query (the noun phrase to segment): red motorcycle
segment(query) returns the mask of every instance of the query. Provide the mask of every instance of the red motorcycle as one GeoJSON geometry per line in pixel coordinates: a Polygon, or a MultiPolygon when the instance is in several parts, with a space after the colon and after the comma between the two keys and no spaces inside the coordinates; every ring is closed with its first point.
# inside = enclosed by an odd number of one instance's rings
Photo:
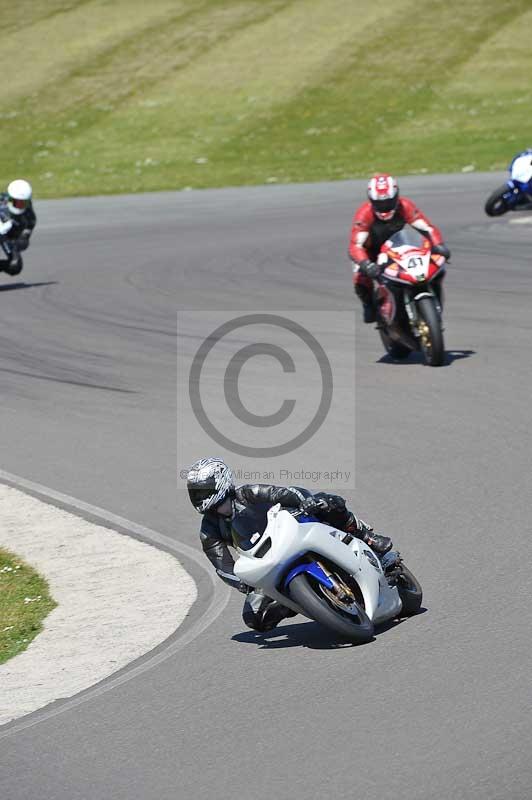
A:
{"type": "Polygon", "coordinates": [[[438,366],[443,365],[445,356],[442,320],[442,310],[443,296],[441,283],[445,272],[446,258],[433,252],[431,242],[414,228],[406,227],[394,235],[383,244],[377,262],[383,269],[375,290],[379,333],[387,353],[394,359],[404,359],[413,351],[421,351],[427,365],[438,366]]]}

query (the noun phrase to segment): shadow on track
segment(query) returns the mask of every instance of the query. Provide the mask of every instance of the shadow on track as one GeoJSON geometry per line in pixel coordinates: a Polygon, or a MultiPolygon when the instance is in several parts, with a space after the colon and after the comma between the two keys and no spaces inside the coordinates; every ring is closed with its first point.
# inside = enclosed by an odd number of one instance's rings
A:
{"type": "Polygon", "coordinates": [[[332,633],[317,623],[310,621],[302,623],[285,624],[267,632],[247,631],[234,635],[231,640],[243,643],[256,645],[262,649],[282,649],[292,647],[304,647],[322,650],[355,647],[352,643],[340,640],[332,633]]]}
{"type": "MultiPolygon", "coordinates": [[[[293,647],[304,647],[320,650],[333,650],[364,646],[351,643],[340,639],[327,629],[311,620],[301,623],[284,624],[267,632],[259,632],[251,630],[242,632],[231,637],[236,642],[255,645],[262,649],[283,649],[293,647]]],[[[394,619],[382,624],[377,627],[376,634],[379,635],[399,626],[411,619],[427,612],[426,607],[421,607],[418,613],[413,617],[394,619]]],[[[370,644],[375,641],[375,636],[371,641],[365,644],[370,644]]]]}
{"type": "MultiPolygon", "coordinates": [[[[424,365],[424,360],[422,354],[418,352],[412,352],[406,359],[394,359],[385,353],[376,363],[396,366],[417,364],[424,365]]],[[[445,362],[441,366],[446,367],[451,366],[454,361],[468,358],[476,354],[476,351],[470,350],[451,350],[446,352],[445,357],[445,362]]]]}
{"type": "Polygon", "coordinates": [[[43,282],[38,282],[32,283],[18,282],[10,284],[0,284],[0,292],[3,292],[21,289],[28,289],[32,288],[45,286],[54,285],[58,283],[58,281],[47,281],[43,282]]]}

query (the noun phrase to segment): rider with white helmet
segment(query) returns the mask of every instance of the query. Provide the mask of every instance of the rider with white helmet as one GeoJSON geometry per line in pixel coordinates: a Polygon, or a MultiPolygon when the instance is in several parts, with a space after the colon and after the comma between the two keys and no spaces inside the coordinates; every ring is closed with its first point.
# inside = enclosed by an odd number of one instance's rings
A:
{"type": "Polygon", "coordinates": [[[221,458],[212,457],[198,460],[189,468],[187,476],[187,488],[192,505],[202,516],[200,535],[203,550],[215,568],[217,573],[222,580],[246,594],[246,599],[243,610],[243,620],[248,627],[263,631],[268,630],[293,613],[277,602],[266,597],[260,592],[244,585],[233,572],[234,562],[228,546],[232,544],[232,533],[235,520],[255,506],[258,520],[261,516],[265,525],[265,510],[279,503],[284,507],[302,509],[338,529],[343,530],[364,541],[377,552],[384,554],[393,546],[390,538],[373,533],[373,529],[347,509],[344,498],[323,492],[315,494],[299,487],[284,487],[262,484],[248,484],[235,486],[231,469],[221,458]]]}
{"type": "Polygon", "coordinates": [[[32,203],[32,188],[30,183],[23,179],[17,179],[10,182],[5,192],[0,194],[0,245],[8,260],[3,262],[1,269],[11,275],[19,274],[23,266],[22,258],[19,253],[27,249],[32,232],[36,224],[36,217],[32,203]]]}

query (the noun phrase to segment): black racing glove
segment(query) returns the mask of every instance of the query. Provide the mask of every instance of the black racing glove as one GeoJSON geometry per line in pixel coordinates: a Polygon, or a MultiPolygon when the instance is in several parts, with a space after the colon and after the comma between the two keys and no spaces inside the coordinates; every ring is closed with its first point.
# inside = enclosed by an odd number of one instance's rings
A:
{"type": "Polygon", "coordinates": [[[322,512],[326,512],[330,509],[326,499],[323,497],[317,497],[311,496],[303,500],[300,505],[300,509],[303,513],[311,515],[319,511],[322,512]]]}
{"type": "Polygon", "coordinates": [[[432,254],[440,255],[444,257],[449,262],[451,254],[450,251],[446,245],[442,243],[438,245],[433,245],[431,249],[432,254]]]}
{"type": "Polygon", "coordinates": [[[368,260],[360,264],[360,269],[363,274],[372,279],[376,280],[380,277],[382,270],[380,266],[375,263],[368,260]]]}

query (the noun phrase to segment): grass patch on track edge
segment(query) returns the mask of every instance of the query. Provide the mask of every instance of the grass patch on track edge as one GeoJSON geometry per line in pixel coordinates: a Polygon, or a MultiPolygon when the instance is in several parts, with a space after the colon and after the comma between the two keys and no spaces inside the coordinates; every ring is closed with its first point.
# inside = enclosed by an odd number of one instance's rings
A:
{"type": "Polygon", "coordinates": [[[0,665],[26,649],[33,639],[42,631],[44,619],[56,605],[49,592],[47,581],[30,566],[13,553],[0,548],[0,665]]]}

